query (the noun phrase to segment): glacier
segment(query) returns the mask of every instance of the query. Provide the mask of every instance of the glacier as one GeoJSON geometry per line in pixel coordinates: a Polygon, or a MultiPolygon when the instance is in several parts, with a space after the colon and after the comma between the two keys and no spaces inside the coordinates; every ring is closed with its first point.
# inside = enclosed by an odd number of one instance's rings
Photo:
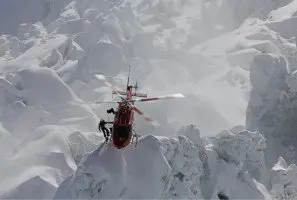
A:
{"type": "Polygon", "coordinates": [[[297,77],[296,40],[297,32],[295,28],[297,7],[296,0],[212,0],[111,0],[30,0],[22,2],[14,0],[0,2],[0,175],[0,198],[19,199],[124,199],[274,199],[287,200],[297,198],[296,141],[295,134],[297,77]],[[137,148],[132,145],[123,150],[114,149],[111,144],[105,145],[103,135],[96,129],[100,118],[110,118],[105,111],[111,105],[95,104],[94,101],[111,101],[111,91],[94,76],[100,73],[107,75],[111,82],[119,87],[125,87],[128,65],[132,66],[131,71],[133,82],[140,80],[140,90],[146,92],[151,96],[181,92],[187,97],[181,100],[138,105],[140,109],[161,123],[161,127],[152,127],[140,118],[136,118],[135,131],[141,135],[137,148]]]}

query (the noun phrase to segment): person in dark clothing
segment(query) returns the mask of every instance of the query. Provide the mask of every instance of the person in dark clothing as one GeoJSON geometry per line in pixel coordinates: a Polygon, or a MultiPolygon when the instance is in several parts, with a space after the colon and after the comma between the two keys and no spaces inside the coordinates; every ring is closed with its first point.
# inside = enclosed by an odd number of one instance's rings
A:
{"type": "Polygon", "coordinates": [[[112,108],[106,111],[108,112],[106,113],[110,114],[111,113],[116,114],[117,112],[112,108]]]}
{"type": "Polygon", "coordinates": [[[229,197],[224,194],[223,192],[219,192],[217,195],[220,200],[229,200],[229,197]]]}
{"type": "Polygon", "coordinates": [[[103,130],[102,131],[106,140],[110,139],[109,138],[109,134],[110,136],[109,131],[105,126],[107,123],[105,120],[101,119],[99,123],[99,127],[98,125],[99,131],[103,130]]]}

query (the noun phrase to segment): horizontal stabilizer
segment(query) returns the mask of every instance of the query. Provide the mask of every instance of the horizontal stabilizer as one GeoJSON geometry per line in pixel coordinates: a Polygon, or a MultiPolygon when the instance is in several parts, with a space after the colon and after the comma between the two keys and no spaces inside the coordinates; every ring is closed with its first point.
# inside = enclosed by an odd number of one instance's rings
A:
{"type": "MultiPolygon", "coordinates": [[[[132,93],[132,96],[139,97],[141,97],[146,98],[147,96],[147,94],[139,93],[132,93]]],[[[113,91],[113,94],[117,94],[117,93],[121,95],[127,95],[127,92],[120,91],[116,90],[117,91],[113,91]]]]}

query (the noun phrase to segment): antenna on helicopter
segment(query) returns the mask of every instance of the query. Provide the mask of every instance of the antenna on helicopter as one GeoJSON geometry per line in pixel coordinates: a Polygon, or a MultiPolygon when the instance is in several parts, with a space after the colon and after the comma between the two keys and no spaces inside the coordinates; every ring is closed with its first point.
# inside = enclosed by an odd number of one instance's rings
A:
{"type": "Polygon", "coordinates": [[[130,75],[130,71],[131,65],[129,65],[128,74],[127,87],[128,88],[129,87],[130,75]]]}
{"type": "Polygon", "coordinates": [[[135,94],[138,88],[139,88],[138,85],[138,80],[137,80],[134,87],[135,91],[135,94]]]}

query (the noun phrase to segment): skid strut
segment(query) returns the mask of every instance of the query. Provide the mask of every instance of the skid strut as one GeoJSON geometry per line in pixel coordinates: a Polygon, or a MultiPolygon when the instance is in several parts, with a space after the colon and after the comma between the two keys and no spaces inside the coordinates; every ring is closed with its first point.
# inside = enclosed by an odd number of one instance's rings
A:
{"type": "Polygon", "coordinates": [[[139,135],[133,130],[134,133],[132,139],[132,143],[135,143],[135,147],[136,149],[138,142],[138,138],[141,136],[139,135]]]}

